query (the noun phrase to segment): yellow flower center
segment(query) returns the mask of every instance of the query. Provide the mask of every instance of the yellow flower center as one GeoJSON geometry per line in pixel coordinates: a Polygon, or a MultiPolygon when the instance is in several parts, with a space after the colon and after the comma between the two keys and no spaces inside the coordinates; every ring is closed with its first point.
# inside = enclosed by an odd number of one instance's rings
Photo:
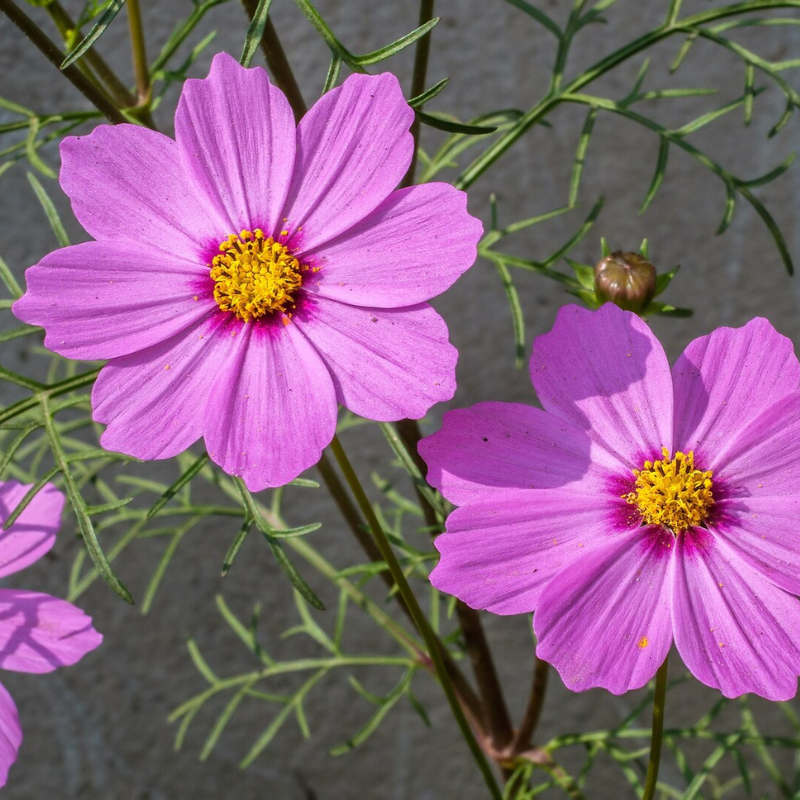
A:
{"type": "Polygon", "coordinates": [[[302,273],[309,269],[291,254],[286,246],[265,235],[260,228],[254,231],[242,230],[238,235],[232,234],[219,245],[220,253],[214,257],[211,265],[210,276],[215,281],[214,298],[222,311],[230,311],[246,323],[275,312],[288,314],[295,306],[295,296],[303,281],[302,273]]]}
{"type": "Polygon", "coordinates": [[[700,524],[709,516],[711,507],[715,504],[713,492],[712,472],[695,469],[693,452],[683,453],[678,451],[674,458],[670,459],[668,449],[662,448],[663,460],[646,461],[641,470],[632,470],[636,478],[633,491],[622,496],[629,504],[637,506],[645,524],[664,526],[677,534],[700,524]]]}

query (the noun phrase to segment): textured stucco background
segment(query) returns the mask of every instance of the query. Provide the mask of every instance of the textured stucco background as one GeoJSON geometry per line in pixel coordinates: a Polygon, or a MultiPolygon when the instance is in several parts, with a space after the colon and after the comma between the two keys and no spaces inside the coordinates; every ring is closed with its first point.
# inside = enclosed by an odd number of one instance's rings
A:
{"type": "MultiPolygon", "coordinates": [[[[340,677],[327,680],[310,707],[311,740],[303,740],[294,722],[246,772],[236,764],[269,721],[264,708],[243,705],[207,762],[197,759],[215,714],[203,713],[195,720],[182,751],[173,753],[174,728],[165,721],[170,710],[205,686],[186,653],[185,640],[193,636],[218,674],[237,674],[254,666],[239,642],[222,622],[213,602],[217,592],[246,620],[255,602],[263,604],[262,640],[274,653],[301,652],[278,637],[295,619],[286,584],[263,543],[251,536],[230,575],[223,582],[218,570],[236,527],[215,522],[193,530],[183,541],[148,617],[121,602],[99,581],[80,600],[107,640],[79,666],[47,676],[3,675],[21,711],[26,740],[3,797],[20,800],[57,797],[114,800],[217,800],[222,797],[339,800],[484,799],[486,791],[431,680],[420,675],[416,692],[427,704],[434,730],[427,730],[411,707],[402,703],[368,744],[343,758],[328,758],[327,750],[354,735],[371,711],[340,677]]],[[[727,234],[715,237],[725,201],[721,182],[685,155],[673,151],[661,193],[645,215],[636,214],[652,174],[658,144],[654,136],[623,120],[600,117],[590,149],[578,210],[523,233],[505,245],[516,254],[536,258],[551,253],[573,233],[600,194],[607,199],[599,223],[571,255],[593,263],[603,234],[614,248],[632,249],[648,236],[653,260],[664,269],[680,263],[684,269],[664,299],[696,309],[692,320],[654,320],[653,326],[673,359],[692,338],[720,325],[739,325],[760,314],[797,342],[800,335],[799,282],[787,276],[761,220],[742,203],[727,234]]],[[[545,90],[554,53],[554,37],[502,0],[440,0],[428,84],[450,75],[451,85],[432,107],[467,119],[492,108],[528,108],[545,90]]],[[[480,262],[436,305],[448,321],[460,355],[456,406],[488,399],[533,401],[527,371],[514,371],[510,316],[500,281],[492,266],[480,262]]],[[[565,205],[574,149],[584,114],[577,108],[562,108],[552,116],[553,128],[536,128],[470,189],[470,208],[488,222],[488,194],[496,192],[503,224],[565,205]]],[[[756,99],[754,122],[744,129],[740,109],[692,137],[735,174],[750,177],[767,172],[793,150],[799,126],[794,118],[776,139],[765,136],[783,110],[784,98],[772,88],[756,99]]],[[[674,39],[656,47],[645,88],[687,86],[719,88],[717,97],[666,101],[652,112],[666,124],[678,125],[743,93],[742,64],[729,54],[700,43],[673,79],[667,73],[679,43],[674,39]]],[[[85,107],[83,99],[0,17],[0,95],[40,111],[85,107]]],[[[56,245],[26,179],[22,165],[0,178],[0,253],[18,275],[56,245]]],[[[318,9],[354,53],[372,50],[416,27],[417,3],[320,0],[318,9]]],[[[554,675],[538,739],[620,721],[640,700],[640,693],[618,698],[597,690],[580,696],[566,691],[554,675]]],[[[666,2],[622,0],[608,12],[609,25],[592,27],[578,40],[567,72],[587,64],[659,23],[666,2]]],[[[272,15],[306,98],[311,102],[321,90],[329,57],[326,48],[290,0],[274,0],[272,15]]],[[[533,656],[528,619],[491,617],[486,623],[517,719],[525,700],[533,656]]],[[[331,560],[343,567],[358,554],[322,489],[294,495],[303,502],[287,506],[292,524],[322,519],[326,525],[312,539],[331,560]]],[[[570,299],[558,286],[537,276],[517,274],[529,339],[551,327],[556,309],[570,299]]],[[[800,259],[799,170],[756,192],[777,217],[794,256],[800,259]]],[[[224,49],[238,55],[247,25],[241,8],[234,1],[211,11],[201,29],[218,33],[191,73],[203,77],[213,52],[224,49]]],[[[79,547],[68,522],[52,557],[24,573],[20,584],[63,595],[71,562],[79,547]]],[[[744,31],[739,37],[767,59],[789,59],[800,55],[800,28],[788,27],[744,31]]],[[[131,547],[116,567],[139,599],[165,545],[148,539],[131,547]]],[[[189,12],[189,0],[143,0],[150,53],[156,53],[177,20],[189,12]]],[[[360,428],[346,436],[364,478],[388,457],[379,433],[360,428]]],[[[694,683],[675,692],[667,724],[688,722],[716,696],[694,683]]],[[[124,13],[100,42],[100,50],[127,80],[130,70],[124,13]]],[[[598,82],[592,90],[618,99],[629,89],[644,58],[640,55],[598,82]]],[[[586,796],[600,800],[625,796],[618,770],[600,762],[586,796]]],[[[379,637],[353,613],[350,649],[367,653],[379,637]]],[[[83,237],[54,181],[48,184],[75,242],[83,237]]],[[[384,63],[410,88],[411,52],[384,63]]],[[[395,675],[360,675],[371,692],[388,691],[395,675]]],[[[156,115],[163,130],[169,131],[177,93],[171,92],[156,115]]],[[[536,0],[536,4],[563,21],[571,3],[536,0]]],[[[0,363],[20,367],[20,346],[3,344],[0,363]]],[[[710,2],[687,2],[685,13],[710,7],[710,2]]],[[[57,167],[58,153],[51,146],[42,155],[57,167]]],[[[425,130],[423,144],[435,145],[439,135],[425,130]]],[[[331,607],[336,596],[316,582],[331,607]]],[[[767,724],[777,732],[780,720],[773,716],[767,724]]],[[[442,408],[425,424],[432,430],[442,408]]]]}

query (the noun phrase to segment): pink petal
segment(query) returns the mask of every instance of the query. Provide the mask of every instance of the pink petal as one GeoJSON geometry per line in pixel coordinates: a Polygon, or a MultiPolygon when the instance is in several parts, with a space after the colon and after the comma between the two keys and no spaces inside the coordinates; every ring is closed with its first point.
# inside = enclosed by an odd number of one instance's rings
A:
{"type": "Polygon", "coordinates": [[[556,576],[542,593],[534,619],[534,629],[538,638],[537,657],[553,665],[568,688],[578,691],[600,686],[618,695],[642,686],[653,677],[666,657],[672,642],[670,575],[674,536],[660,528],[641,528],[629,533],[621,533],[606,541],[603,549],[593,549],[556,576]]]}
{"type": "Polygon", "coordinates": [[[447,327],[441,317],[427,304],[398,309],[359,308],[328,300],[308,298],[302,313],[295,315],[294,320],[298,328],[311,342],[326,363],[332,375],[338,401],[354,413],[372,420],[392,421],[404,418],[421,418],[435,403],[450,399],[455,391],[455,365],[458,352],[449,344],[447,327]]]}
{"type": "Polygon", "coordinates": [[[103,637],[92,626],[92,619],[74,605],[46,594],[16,589],[0,589],[0,665],[5,669],[29,673],[47,673],[59,667],[73,665],[86,654],[100,645],[103,637]]]}
{"type": "Polygon", "coordinates": [[[49,349],[71,358],[91,360],[113,358],[135,352],[169,338],[189,326],[209,311],[209,300],[197,291],[198,280],[208,277],[208,268],[142,245],[121,240],[116,242],[88,242],[54,251],[27,271],[28,291],[13,307],[15,315],[29,324],[42,325],[46,330],[45,344],[49,349]]]}
{"type": "Polygon", "coordinates": [[[729,434],[729,438],[717,444],[708,457],[708,467],[714,471],[713,479],[722,481],[726,494],[741,497],[756,495],[795,495],[800,494],[800,408],[800,394],[795,394],[777,402],[739,430],[729,434]]]}
{"type": "Polygon", "coordinates": [[[297,147],[294,176],[283,215],[294,242],[305,252],[329,241],[362,220],[382,203],[403,177],[410,163],[414,145],[409,129],[415,115],[405,101],[397,78],[389,72],[374,76],[353,74],[340,86],[323,95],[300,122],[297,132],[297,147]]]}
{"type": "Polygon", "coordinates": [[[482,223],[467,213],[465,194],[444,183],[432,183],[393,192],[374,212],[344,234],[303,256],[320,268],[319,282],[310,290],[324,297],[349,303],[385,308],[407,306],[423,302],[443,292],[476,261],[478,241],[482,232],[482,223]]]}
{"type": "Polygon", "coordinates": [[[195,186],[203,189],[216,207],[225,209],[229,233],[237,233],[244,228],[262,228],[269,236],[277,230],[293,169],[295,150],[295,124],[291,109],[283,93],[271,84],[263,68],[244,69],[226,52],[215,56],[207,79],[185,81],[175,119],[176,136],[187,172],[192,176],[195,186]]]}
{"type": "Polygon", "coordinates": [[[776,332],[767,320],[756,318],[740,329],[721,328],[690,343],[673,368],[675,392],[675,447],[685,450],[700,449],[710,464],[717,461],[718,453],[741,428],[769,407],[788,395],[797,393],[800,386],[800,368],[790,340],[776,332]]]}
{"type": "Polygon", "coordinates": [[[142,351],[110,362],[102,371],[96,381],[92,394],[94,420],[108,424],[100,442],[106,449],[124,453],[146,460],[169,458],[181,452],[202,436],[206,406],[214,383],[233,355],[236,333],[243,327],[234,317],[214,314],[167,341],[142,351]]]}
{"type": "Polygon", "coordinates": [[[800,667],[800,651],[797,646],[800,635],[800,600],[775,586],[735,554],[722,539],[707,534],[699,540],[680,537],[675,567],[673,597],[673,618],[676,645],[684,662],[695,677],[730,698],[751,692],[771,700],[787,700],[795,695],[800,667]]]}
{"type": "Polygon", "coordinates": [[[575,564],[585,558],[588,551],[608,542],[608,512],[602,499],[595,496],[574,493],[570,488],[532,490],[496,490],[452,512],[447,521],[447,531],[434,542],[442,557],[430,576],[431,583],[440,590],[456,596],[473,608],[486,609],[497,614],[529,613],[538,607],[541,590],[563,569],[571,574],[575,564]]]}
{"type": "MultiPolygon", "coordinates": [[[[64,495],[50,483],[44,486],[11,526],[5,530],[0,529],[0,578],[12,574],[35,562],[51,549],[60,526],[61,514],[64,504],[64,495]]],[[[24,485],[14,481],[0,482],[0,527],[16,508],[32,485],[24,485]]]]}
{"type": "Polygon", "coordinates": [[[0,788],[6,785],[10,768],[16,762],[19,748],[22,742],[23,736],[16,705],[5,687],[0,684],[0,788]]]}
{"type": "Polygon", "coordinates": [[[800,538],[796,532],[800,500],[800,397],[794,393],[775,403],[724,442],[713,452],[714,481],[719,487],[715,518],[710,525],[740,557],[778,586],[795,594],[800,594],[800,538]]]}
{"type": "Polygon", "coordinates": [[[128,240],[193,259],[202,258],[210,242],[219,243],[230,231],[220,211],[208,202],[185,171],[178,146],[173,140],[161,134],[137,125],[123,124],[112,126],[99,126],[86,136],[65,138],[61,145],[62,166],[59,183],[72,201],[73,211],[82,225],[95,239],[128,240]]]}
{"type": "MultiPolygon", "coordinates": [[[[6,530],[0,530],[0,578],[14,573],[35,562],[52,548],[61,522],[61,515],[65,499],[63,494],[49,483],[44,486],[11,526],[6,530]]],[[[6,521],[32,486],[22,485],[16,481],[0,482],[0,526],[6,521]]]]}
{"type": "Polygon", "coordinates": [[[455,505],[462,505],[479,497],[486,497],[500,488],[529,489],[555,488],[569,484],[572,491],[597,494],[603,490],[611,472],[621,474],[626,468],[617,459],[593,443],[585,433],[539,409],[521,404],[486,402],[469,408],[445,412],[440,430],[419,443],[419,452],[429,466],[427,481],[455,505]]]}
{"type": "Polygon", "coordinates": [[[667,359],[661,345],[641,318],[607,303],[595,312],[571,305],[561,308],[551,332],[536,339],[530,365],[532,381],[544,409],[583,430],[596,442],[615,454],[631,468],[640,468],[644,457],[660,456],[662,447],[672,448],[672,383],[667,359]]]}
{"type": "Polygon", "coordinates": [[[250,324],[244,326],[229,364],[216,378],[205,414],[205,438],[210,457],[231,475],[241,476],[250,490],[255,491],[287,483],[318,461],[322,451],[330,442],[335,432],[337,409],[334,389],[326,367],[307,340],[292,325],[260,326],[250,324]]]}
{"type": "Polygon", "coordinates": [[[723,520],[718,524],[712,526],[715,537],[724,539],[730,549],[734,550],[739,557],[777,586],[795,595],[800,595],[800,538],[797,521],[800,517],[800,497],[796,496],[752,496],[725,502],[723,520]]]}

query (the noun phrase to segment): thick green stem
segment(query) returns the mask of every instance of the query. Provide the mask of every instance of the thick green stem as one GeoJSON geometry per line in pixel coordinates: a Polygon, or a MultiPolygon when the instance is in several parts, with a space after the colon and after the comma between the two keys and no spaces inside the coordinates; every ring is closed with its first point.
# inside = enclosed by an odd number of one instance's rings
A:
{"type": "MultiPolygon", "coordinates": [[[[483,723],[487,730],[492,748],[497,752],[507,747],[513,738],[513,729],[501,685],[496,670],[493,657],[486,638],[479,612],[458,600],[456,607],[456,612],[479,692],[483,710],[483,723]]],[[[421,434],[418,421],[404,418],[395,424],[399,436],[422,476],[428,468],[418,451],[421,434]]],[[[444,530],[436,511],[421,492],[419,486],[415,485],[418,501],[423,511],[427,527],[433,536],[444,530]]]]}
{"type": "Polygon", "coordinates": [[[333,437],[331,449],[359,506],[371,529],[377,545],[392,574],[399,591],[411,613],[415,624],[425,643],[435,667],[437,676],[462,734],[480,770],[494,800],[501,800],[501,793],[491,768],[468,723],[457,698],[440,651],[441,644],[432,629],[407,581],[400,564],[379,522],[364,490],[337,436],[333,437]]]}
{"type": "MultiPolygon", "coordinates": [[[[428,32],[416,42],[416,46],[411,89],[411,98],[416,97],[424,92],[430,49],[432,32],[428,32]]],[[[417,154],[421,125],[419,117],[415,116],[411,129],[414,145],[411,162],[401,185],[405,187],[413,184],[415,175],[417,160],[417,154]]],[[[424,25],[433,19],[434,9],[434,0],[420,0],[419,26],[424,25]]]]}
{"type": "MultiPolygon", "coordinates": [[[[324,451],[317,465],[319,472],[328,491],[363,551],[372,562],[382,561],[382,557],[373,539],[364,528],[362,519],[358,510],[352,502],[327,455],[324,451]]],[[[382,572],[381,575],[386,578],[390,588],[394,584],[387,572],[382,572]]]]}
{"type": "Polygon", "coordinates": [[[139,4],[139,0],[126,0],[134,72],[139,106],[145,106],[149,103],[151,87],[147,59],[143,26],[139,4]]]}
{"type": "Polygon", "coordinates": [[[112,101],[98,86],[93,83],[73,64],[61,70],[61,65],[66,55],[38,28],[35,23],[10,0],[0,0],[0,12],[4,13],[11,21],[34,45],[110,122],[117,124],[128,121],[112,101]]]}
{"type": "Polygon", "coordinates": [[[653,800],[656,791],[662,745],[664,717],[666,695],[668,658],[664,660],[656,675],[650,755],[649,760],[642,800],[653,800]]]}
{"type": "Polygon", "coordinates": [[[530,747],[532,738],[538,724],[544,703],[549,673],[549,664],[537,658],[534,673],[530,697],[522,721],[511,746],[512,754],[515,755],[530,747]]]}
{"type": "MultiPolygon", "coordinates": [[[[374,540],[366,531],[361,515],[350,499],[327,455],[323,453],[317,466],[325,485],[349,527],[367,556],[373,562],[383,561],[383,557],[374,540]]],[[[477,727],[481,726],[485,715],[480,700],[456,663],[445,649],[440,644],[440,651],[446,668],[460,701],[473,725],[477,727]]],[[[394,596],[400,608],[413,623],[412,614],[401,595],[397,592],[394,596]]],[[[386,569],[379,574],[390,590],[395,586],[391,573],[386,569]]]]}
{"type": "MultiPolygon", "coordinates": [[[[307,110],[305,102],[285,53],[279,39],[270,15],[267,20],[261,43],[261,48],[267,62],[268,67],[276,83],[286,96],[294,113],[295,118],[298,123],[307,110]]],[[[258,0],[241,0],[249,19],[252,20],[258,7],[258,0]]]]}
{"type": "MultiPolygon", "coordinates": [[[[94,72],[104,87],[120,108],[130,108],[136,104],[136,99],[94,48],[90,48],[77,63],[85,62],[94,72]]],[[[82,38],[80,30],[76,28],[75,22],[57,0],[54,0],[45,7],[47,11],[65,42],[74,35],[79,39],[82,38]]]]}

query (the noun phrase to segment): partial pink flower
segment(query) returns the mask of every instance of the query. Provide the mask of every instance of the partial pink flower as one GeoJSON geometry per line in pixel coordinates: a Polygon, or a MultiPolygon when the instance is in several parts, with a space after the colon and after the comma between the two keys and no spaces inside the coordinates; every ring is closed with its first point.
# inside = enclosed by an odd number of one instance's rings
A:
{"type": "MultiPolygon", "coordinates": [[[[0,588],[0,667],[18,672],[45,673],[60,667],[74,664],[86,654],[100,645],[102,637],[92,626],[91,618],[72,604],[46,594],[23,590],[0,588]]],[[[47,553],[54,544],[64,503],[64,495],[48,483],[36,496],[7,530],[0,530],[0,578],[10,575],[29,565],[47,553]]],[[[0,786],[5,785],[10,768],[16,760],[22,737],[17,709],[6,689],[0,684],[0,786]]],[[[11,481],[0,483],[0,528],[31,487],[11,481]]]]}
{"type": "Polygon", "coordinates": [[[794,697],[800,672],[800,447],[800,368],[791,343],[762,318],[737,329],[721,328],[691,343],[671,371],[661,344],[639,317],[609,304],[593,312],[571,305],[561,310],[552,331],[536,340],[529,370],[543,410],[523,405],[490,402],[445,414],[442,430],[421,442],[420,451],[429,466],[428,480],[459,508],[448,517],[447,531],[435,541],[442,558],[430,577],[434,585],[475,607],[501,614],[533,613],[538,657],[556,667],[567,686],[576,691],[601,686],[618,695],[650,681],[674,643],[692,675],[731,698],[749,692],[777,701],[794,697]]]}
{"type": "Polygon", "coordinates": [[[419,417],[454,394],[456,351],[449,343],[446,325],[426,301],[445,290],[474,262],[482,225],[466,212],[466,194],[437,182],[394,191],[410,164],[414,144],[408,129],[414,117],[393,74],[355,75],[322,97],[296,127],[288,102],[260,68],[244,69],[226,53],[215,56],[208,79],[185,82],[175,119],[175,139],[135,125],[100,126],[87,136],[64,139],[60,181],[80,222],[95,240],[55,251],[27,271],[28,291],[13,307],[19,319],[46,328],[45,346],[72,359],[109,359],[92,392],[94,419],[107,425],[100,442],[107,448],[145,459],[169,458],[204,436],[210,457],[230,474],[241,476],[252,491],[284,484],[315,463],[334,435],[338,402],[360,416],[383,421],[419,417]]]}

